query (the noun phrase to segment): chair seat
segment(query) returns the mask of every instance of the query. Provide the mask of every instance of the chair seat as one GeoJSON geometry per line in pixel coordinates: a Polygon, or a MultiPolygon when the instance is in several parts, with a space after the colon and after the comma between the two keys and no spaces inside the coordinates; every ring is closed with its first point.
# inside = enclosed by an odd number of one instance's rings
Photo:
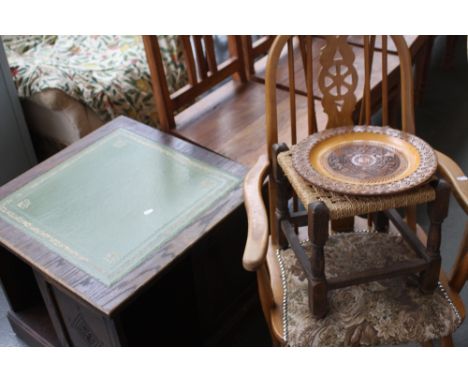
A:
{"type": "Polygon", "coordinates": [[[311,202],[322,201],[328,207],[331,219],[340,219],[389,209],[413,206],[419,204],[426,203],[435,199],[435,190],[429,185],[425,185],[411,189],[407,191],[396,194],[373,196],[355,196],[347,195],[325,190],[309,183],[300,176],[293,167],[292,161],[291,150],[278,154],[278,162],[300,200],[304,206],[308,206],[311,202]]]}
{"type": "MultiPolygon", "coordinates": [[[[309,310],[307,280],[292,250],[278,251],[283,290],[283,315],[284,337],[288,346],[359,346],[392,345],[411,342],[423,342],[451,334],[461,323],[461,316],[440,284],[433,294],[424,294],[419,291],[416,276],[394,278],[357,285],[329,291],[330,312],[322,319],[314,319],[309,310]]],[[[418,257],[400,236],[382,233],[353,232],[331,235],[325,247],[325,272],[327,277],[331,278],[366,269],[378,267],[418,257]]],[[[306,253],[310,256],[310,242],[303,242],[306,253]]]]}

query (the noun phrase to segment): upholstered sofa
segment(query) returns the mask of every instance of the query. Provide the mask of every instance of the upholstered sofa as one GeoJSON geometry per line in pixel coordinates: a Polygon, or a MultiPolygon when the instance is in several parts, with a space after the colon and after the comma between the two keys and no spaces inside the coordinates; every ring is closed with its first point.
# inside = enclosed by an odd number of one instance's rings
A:
{"type": "MultiPolygon", "coordinates": [[[[120,115],[124,115],[153,126],[158,126],[158,118],[154,104],[149,71],[141,36],[109,36],[2,36],[12,75],[22,101],[24,112],[38,156],[42,160],[97,128],[106,122],[120,115]]],[[[183,53],[176,36],[158,36],[171,92],[187,84],[187,73],[181,57],[183,53]]]]}

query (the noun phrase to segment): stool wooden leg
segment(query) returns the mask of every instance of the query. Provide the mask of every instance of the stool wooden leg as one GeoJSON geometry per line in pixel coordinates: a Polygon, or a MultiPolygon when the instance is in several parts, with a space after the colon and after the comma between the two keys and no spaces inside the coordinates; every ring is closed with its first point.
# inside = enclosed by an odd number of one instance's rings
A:
{"type": "Polygon", "coordinates": [[[354,228],[354,217],[348,217],[350,218],[345,218],[336,220],[332,220],[331,223],[332,230],[335,232],[353,232],[354,228]]]}
{"type": "Polygon", "coordinates": [[[273,176],[277,191],[277,197],[275,210],[276,226],[276,230],[278,237],[278,244],[280,248],[284,249],[288,247],[288,242],[281,228],[281,221],[289,217],[288,201],[290,197],[290,187],[287,179],[283,171],[277,162],[277,157],[281,152],[288,151],[288,147],[285,143],[273,145],[272,149],[273,151],[272,155],[273,161],[273,176]]]}
{"type": "Polygon", "coordinates": [[[324,251],[324,246],[328,238],[329,211],[325,204],[321,202],[314,202],[308,206],[308,233],[312,248],[311,262],[312,280],[309,280],[308,286],[309,294],[309,305],[311,312],[315,317],[320,318],[324,317],[328,311],[327,290],[327,284],[324,270],[325,266],[324,251]]]}
{"type": "Polygon", "coordinates": [[[439,277],[441,262],[440,250],[441,238],[441,225],[448,213],[448,206],[450,193],[450,189],[447,183],[440,179],[435,187],[436,199],[432,202],[428,203],[428,213],[430,220],[430,226],[427,240],[426,253],[430,260],[430,263],[427,269],[421,274],[420,287],[421,291],[428,293],[432,292],[436,288],[439,277]]]}
{"type": "Polygon", "coordinates": [[[385,233],[388,232],[389,226],[389,221],[387,217],[384,213],[385,212],[378,212],[373,214],[372,214],[374,226],[376,231],[385,233]]]}

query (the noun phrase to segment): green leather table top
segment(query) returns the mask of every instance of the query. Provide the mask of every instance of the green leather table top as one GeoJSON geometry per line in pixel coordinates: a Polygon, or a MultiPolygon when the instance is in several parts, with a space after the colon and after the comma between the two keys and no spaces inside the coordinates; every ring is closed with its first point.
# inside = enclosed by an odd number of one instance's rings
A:
{"type": "Polygon", "coordinates": [[[211,205],[239,185],[242,180],[203,162],[189,157],[166,146],[124,129],[118,129],[24,186],[0,201],[0,217],[34,238],[77,267],[108,286],[113,284],[141,263],[155,250],[174,238],[211,205]]]}

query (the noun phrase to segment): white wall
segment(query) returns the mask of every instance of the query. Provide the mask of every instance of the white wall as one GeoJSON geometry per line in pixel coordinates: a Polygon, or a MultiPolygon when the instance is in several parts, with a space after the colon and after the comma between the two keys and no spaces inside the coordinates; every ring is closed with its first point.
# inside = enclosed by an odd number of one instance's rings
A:
{"type": "Polygon", "coordinates": [[[1,185],[12,179],[36,164],[37,162],[27,127],[24,118],[15,87],[11,77],[9,68],[1,40],[0,41],[0,185],[1,185]]]}

